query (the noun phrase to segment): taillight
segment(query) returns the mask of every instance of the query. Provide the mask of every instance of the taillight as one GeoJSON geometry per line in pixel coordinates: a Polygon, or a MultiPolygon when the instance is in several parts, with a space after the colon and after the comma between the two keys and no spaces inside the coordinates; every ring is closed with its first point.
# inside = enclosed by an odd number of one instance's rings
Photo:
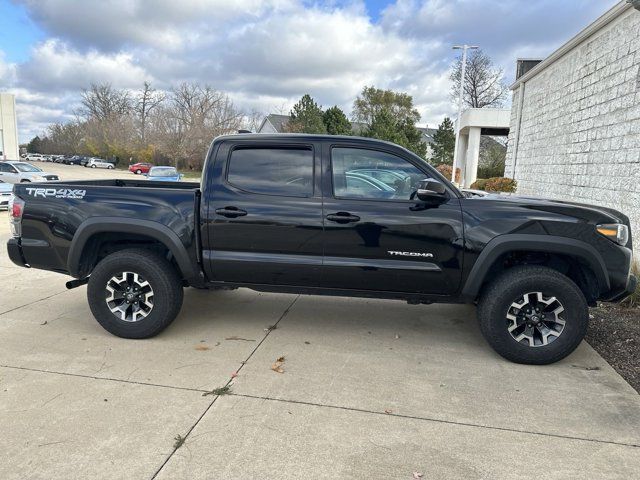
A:
{"type": "Polygon", "coordinates": [[[15,195],[9,202],[9,207],[10,227],[13,237],[21,237],[21,224],[22,218],[24,211],[25,201],[15,195]]]}

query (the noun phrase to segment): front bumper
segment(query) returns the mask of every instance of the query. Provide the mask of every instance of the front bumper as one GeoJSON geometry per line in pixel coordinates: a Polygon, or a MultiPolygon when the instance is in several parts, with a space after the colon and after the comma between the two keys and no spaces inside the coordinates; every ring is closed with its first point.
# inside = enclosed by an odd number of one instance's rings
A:
{"type": "Polygon", "coordinates": [[[637,288],[638,284],[638,278],[634,275],[630,275],[626,286],[624,291],[606,300],[608,302],[619,302],[623,300],[635,292],[637,288]]]}
{"type": "Polygon", "coordinates": [[[15,264],[22,267],[28,267],[22,253],[21,247],[17,238],[10,238],[7,243],[7,247],[8,255],[11,261],[15,264]]]}

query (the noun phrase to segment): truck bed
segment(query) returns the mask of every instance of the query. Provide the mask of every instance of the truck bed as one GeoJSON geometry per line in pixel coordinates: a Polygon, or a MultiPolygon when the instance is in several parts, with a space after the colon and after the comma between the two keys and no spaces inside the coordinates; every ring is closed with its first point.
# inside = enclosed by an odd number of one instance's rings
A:
{"type": "MultiPolygon", "coordinates": [[[[200,184],[195,182],[164,182],[158,181],[109,179],[97,180],[62,181],[41,183],[23,183],[14,185],[14,194],[25,202],[20,245],[24,262],[33,267],[47,269],[76,276],[84,274],[72,268],[72,255],[79,255],[74,249],[73,240],[80,238],[82,232],[98,230],[98,237],[104,239],[112,237],[117,238],[119,234],[137,232],[139,242],[158,238],[155,232],[145,235],[141,230],[144,225],[162,230],[177,241],[188,256],[190,262],[196,265],[197,255],[196,238],[200,204],[200,184]]],[[[85,250],[80,255],[87,255],[85,250]]]]}

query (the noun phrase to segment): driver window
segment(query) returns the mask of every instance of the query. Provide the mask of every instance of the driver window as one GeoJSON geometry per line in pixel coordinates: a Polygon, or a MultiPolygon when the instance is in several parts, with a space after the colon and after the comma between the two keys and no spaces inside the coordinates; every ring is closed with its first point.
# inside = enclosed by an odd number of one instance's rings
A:
{"type": "Polygon", "coordinates": [[[404,159],[388,153],[372,150],[340,147],[332,149],[332,168],[334,196],[342,198],[371,199],[410,200],[418,182],[429,176],[404,159]]]}

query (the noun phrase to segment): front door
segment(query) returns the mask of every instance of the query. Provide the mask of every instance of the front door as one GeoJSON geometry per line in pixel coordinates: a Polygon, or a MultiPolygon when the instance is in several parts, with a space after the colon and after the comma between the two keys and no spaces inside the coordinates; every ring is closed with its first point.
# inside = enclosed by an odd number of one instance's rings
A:
{"type": "Polygon", "coordinates": [[[270,144],[257,144],[253,142],[225,142],[219,147],[213,172],[206,180],[209,184],[207,191],[205,220],[203,257],[208,277],[215,281],[272,285],[292,285],[315,286],[319,280],[322,258],[322,200],[319,186],[315,185],[315,171],[320,169],[319,148],[312,143],[270,144]]]}
{"type": "Polygon", "coordinates": [[[345,144],[335,144],[325,149],[323,156],[324,226],[324,257],[322,283],[326,287],[334,288],[442,295],[454,293],[458,289],[462,271],[463,235],[460,202],[453,191],[449,192],[447,200],[440,205],[427,205],[415,199],[416,182],[436,175],[423,161],[393,147],[374,149],[345,144]]]}

